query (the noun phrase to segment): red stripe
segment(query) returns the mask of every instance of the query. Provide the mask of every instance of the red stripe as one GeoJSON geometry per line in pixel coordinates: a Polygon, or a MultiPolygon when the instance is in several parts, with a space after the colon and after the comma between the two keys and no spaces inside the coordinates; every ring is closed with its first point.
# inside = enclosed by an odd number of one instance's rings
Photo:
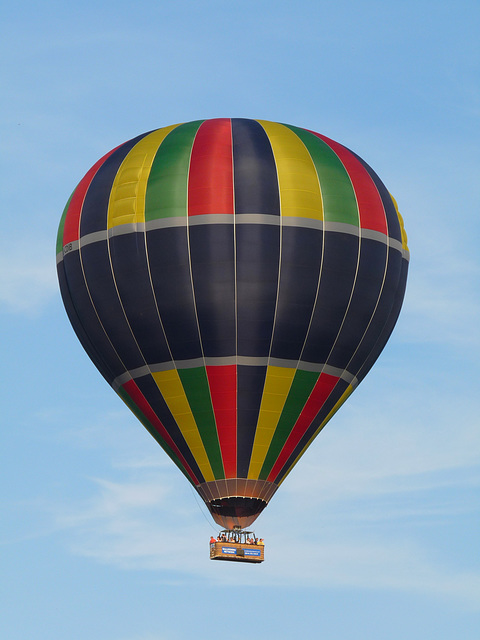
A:
{"type": "Polygon", "coordinates": [[[236,478],[237,474],[237,374],[236,365],[229,365],[225,366],[207,366],[206,368],[218,434],[224,469],[226,478],[236,478]]]}
{"type": "Polygon", "coordinates": [[[267,479],[269,481],[273,481],[280,472],[302,437],[318,413],[337,383],[339,378],[323,373],[319,377],[312,392],[280,453],[267,479]]]}
{"type": "Polygon", "coordinates": [[[67,211],[65,220],[63,236],[63,247],[67,244],[78,240],[80,232],[80,220],[84,199],[89,187],[99,168],[106,160],[118,147],[105,154],[99,161],[97,161],[81,180],[74,192],[67,211]]]}
{"type": "Polygon", "coordinates": [[[234,209],[233,184],[232,135],[230,118],[206,120],[199,128],[193,145],[190,164],[188,188],[188,215],[217,214],[233,214],[234,209]]]}
{"type": "Polygon", "coordinates": [[[129,380],[122,387],[128,394],[134,403],[162,438],[175,453],[178,457],[184,468],[196,486],[201,483],[196,477],[169,434],[161,422],[136,384],[134,380],[129,380]]]}
{"type": "Polygon", "coordinates": [[[351,180],[355,192],[359,210],[360,226],[362,228],[378,231],[385,234],[388,234],[386,215],[380,195],[371,177],[366,169],[356,156],[342,145],[322,135],[311,131],[318,137],[328,144],[340,159],[346,170],[351,180]]]}

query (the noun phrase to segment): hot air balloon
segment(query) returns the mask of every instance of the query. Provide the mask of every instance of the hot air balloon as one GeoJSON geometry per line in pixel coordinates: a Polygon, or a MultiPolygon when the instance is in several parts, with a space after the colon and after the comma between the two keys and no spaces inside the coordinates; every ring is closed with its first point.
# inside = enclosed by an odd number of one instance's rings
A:
{"type": "Polygon", "coordinates": [[[321,430],[367,374],[384,347],[396,323],[404,296],[409,256],[405,231],[396,203],[374,171],[355,153],[325,136],[302,128],[263,120],[218,118],[177,124],[141,134],[107,153],[85,174],[66,205],[59,228],[57,246],[58,277],[64,305],[77,336],[96,367],[200,494],[217,524],[230,530],[250,526],[321,430]]]}

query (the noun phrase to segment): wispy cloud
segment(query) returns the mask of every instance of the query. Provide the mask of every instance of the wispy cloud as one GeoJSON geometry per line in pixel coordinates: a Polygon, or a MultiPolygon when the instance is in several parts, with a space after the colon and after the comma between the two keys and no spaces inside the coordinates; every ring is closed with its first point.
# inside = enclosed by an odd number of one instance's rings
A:
{"type": "Polygon", "coordinates": [[[325,588],[391,589],[454,599],[463,606],[480,608],[480,573],[471,570],[460,572],[441,566],[437,558],[419,542],[391,531],[386,535],[372,527],[368,529],[357,527],[344,519],[313,532],[302,530],[301,509],[284,500],[281,513],[276,509],[273,518],[264,518],[267,541],[267,562],[254,575],[245,567],[235,567],[235,572],[220,568],[208,560],[207,532],[200,526],[193,507],[193,498],[179,508],[178,500],[188,495],[164,488],[168,475],[160,475],[142,483],[113,483],[105,480],[95,481],[96,493],[88,503],[74,505],[70,512],[59,514],[57,523],[69,531],[71,552],[105,563],[132,570],[155,570],[160,581],[177,582],[200,579],[209,583],[266,586],[292,585],[325,588]],[[293,507],[288,519],[289,527],[281,526],[289,507],[293,507]]]}
{"type": "Polygon", "coordinates": [[[362,385],[321,434],[289,476],[255,526],[267,539],[267,560],[253,579],[250,568],[237,567],[234,573],[209,561],[206,541],[214,528],[203,504],[200,513],[195,501],[201,502],[174,465],[149,437],[136,439],[131,428],[120,428],[126,414],[113,412],[100,416],[86,427],[79,425],[62,434],[68,444],[87,452],[93,446],[108,450],[114,478],[95,478],[87,481],[89,498],[55,506],[54,519],[57,530],[73,553],[129,570],[154,570],[160,582],[206,581],[215,584],[297,585],[321,588],[334,586],[364,589],[395,589],[455,600],[461,606],[480,608],[480,571],[458,562],[457,569],[451,568],[444,552],[433,547],[429,532],[454,525],[459,516],[475,518],[480,477],[480,433],[477,426],[477,409],[466,388],[458,397],[453,387],[438,394],[430,376],[424,384],[418,376],[390,370],[386,360],[375,374],[373,382],[362,385]],[[295,547],[300,540],[302,552],[294,556],[284,551],[295,547]]]}
{"type": "Polygon", "coordinates": [[[442,260],[434,259],[430,265],[424,265],[418,272],[413,265],[408,285],[408,295],[402,322],[409,339],[414,342],[439,343],[478,349],[480,345],[480,332],[478,332],[478,323],[480,319],[480,302],[476,293],[477,285],[480,275],[480,266],[471,258],[446,253],[442,253],[442,260]]]}
{"type": "MultiPolygon", "coordinates": [[[[303,493],[306,487],[313,487],[319,495],[332,496],[336,499],[344,495],[349,496],[356,493],[376,493],[425,489],[437,486],[445,481],[445,473],[452,472],[452,477],[459,478],[458,470],[468,470],[480,464],[480,434],[475,422],[458,412],[455,431],[451,427],[449,412],[444,415],[444,421],[436,418],[436,414],[442,412],[442,403],[439,399],[439,406],[428,415],[428,407],[413,416],[405,407],[405,413],[395,416],[388,405],[373,409],[360,402],[352,408],[345,407],[344,415],[340,416],[322,432],[284,484],[288,492],[290,486],[296,492],[303,493]]],[[[448,405],[448,397],[443,404],[448,405]]]]}
{"type": "MultiPolygon", "coordinates": [[[[356,451],[357,463],[353,453],[359,441],[352,438],[348,455],[340,455],[344,444],[341,437],[328,438],[320,460],[310,460],[288,479],[257,526],[267,538],[267,561],[255,575],[243,567],[235,567],[234,573],[209,562],[207,540],[210,532],[197,510],[192,492],[173,465],[157,469],[146,467],[143,474],[125,468],[125,480],[92,479],[92,495],[88,500],[57,509],[56,524],[62,530],[73,553],[128,570],[154,570],[161,582],[206,581],[212,584],[309,586],[315,588],[391,589],[453,599],[460,605],[480,609],[480,574],[474,570],[454,571],[444,564],[416,531],[415,526],[398,528],[398,522],[414,523],[421,519],[425,525],[440,518],[444,521],[454,518],[458,505],[430,497],[406,503],[401,498],[414,490],[441,488],[441,479],[428,471],[443,466],[442,455],[424,465],[407,463],[407,458],[400,452],[400,461],[389,468],[383,459],[384,443],[377,442],[376,456],[369,456],[370,467],[361,464],[362,451],[356,451]],[[312,511],[323,514],[323,524],[309,532],[308,525],[312,511]],[[388,526],[378,526],[383,520],[388,526]]],[[[370,437],[368,441],[371,448],[376,440],[370,437]]]]}
{"type": "Polygon", "coordinates": [[[399,535],[388,540],[371,537],[352,540],[337,530],[336,535],[323,540],[319,535],[317,540],[302,539],[300,561],[292,562],[287,559],[286,576],[283,550],[293,547],[285,539],[274,541],[271,552],[272,562],[271,577],[275,577],[275,581],[289,581],[314,587],[350,587],[364,589],[390,589],[445,598],[452,598],[466,606],[480,609],[480,573],[472,571],[453,573],[438,564],[425,549],[416,543],[404,540],[399,535]]]}

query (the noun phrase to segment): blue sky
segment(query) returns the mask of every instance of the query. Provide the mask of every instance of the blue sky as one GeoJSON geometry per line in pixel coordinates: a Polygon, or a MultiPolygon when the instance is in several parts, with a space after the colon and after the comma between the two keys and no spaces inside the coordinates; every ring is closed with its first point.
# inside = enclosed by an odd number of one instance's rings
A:
{"type": "Polygon", "coordinates": [[[294,636],[365,640],[477,640],[480,623],[480,572],[479,535],[480,444],[478,372],[480,353],[479,229],[480,8],[474,0],[453,3],[419,0],[393,4],[377,1],[222,2],[218,1],[33,3],[20,0],[0,9],[1,154],[0,313],[3,367],[0,457],[0,631],[8,640],[178,640],[213,637],[282,639],[294,636]],[[346,144],[372,165],[397,200],[410,238],[411,266],[403,312],[388,346],[370,374],[310,448],[256,524],[256,532],[267,540],[267,561],[258,567],[208,561],[208,539],[215,527],[185,479],[105,383],[81,349],[63,310],[55,275],[55,234],[66,199],[88,168],[109,149],[139,133],[178,122],[219,116],[264,118],[310,128],[346,144]]]}

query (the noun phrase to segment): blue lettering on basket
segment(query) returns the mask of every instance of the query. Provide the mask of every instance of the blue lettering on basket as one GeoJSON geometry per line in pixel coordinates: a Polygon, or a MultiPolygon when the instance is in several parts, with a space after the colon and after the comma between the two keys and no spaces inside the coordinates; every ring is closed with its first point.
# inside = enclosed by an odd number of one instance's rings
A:
{"type": "Polygon", "coordinates": [[[236,554],[236,550],[235,548],[227,547],[222,547],[222,553],[227,554],[231,554],[235,555],[236,554]]]}

